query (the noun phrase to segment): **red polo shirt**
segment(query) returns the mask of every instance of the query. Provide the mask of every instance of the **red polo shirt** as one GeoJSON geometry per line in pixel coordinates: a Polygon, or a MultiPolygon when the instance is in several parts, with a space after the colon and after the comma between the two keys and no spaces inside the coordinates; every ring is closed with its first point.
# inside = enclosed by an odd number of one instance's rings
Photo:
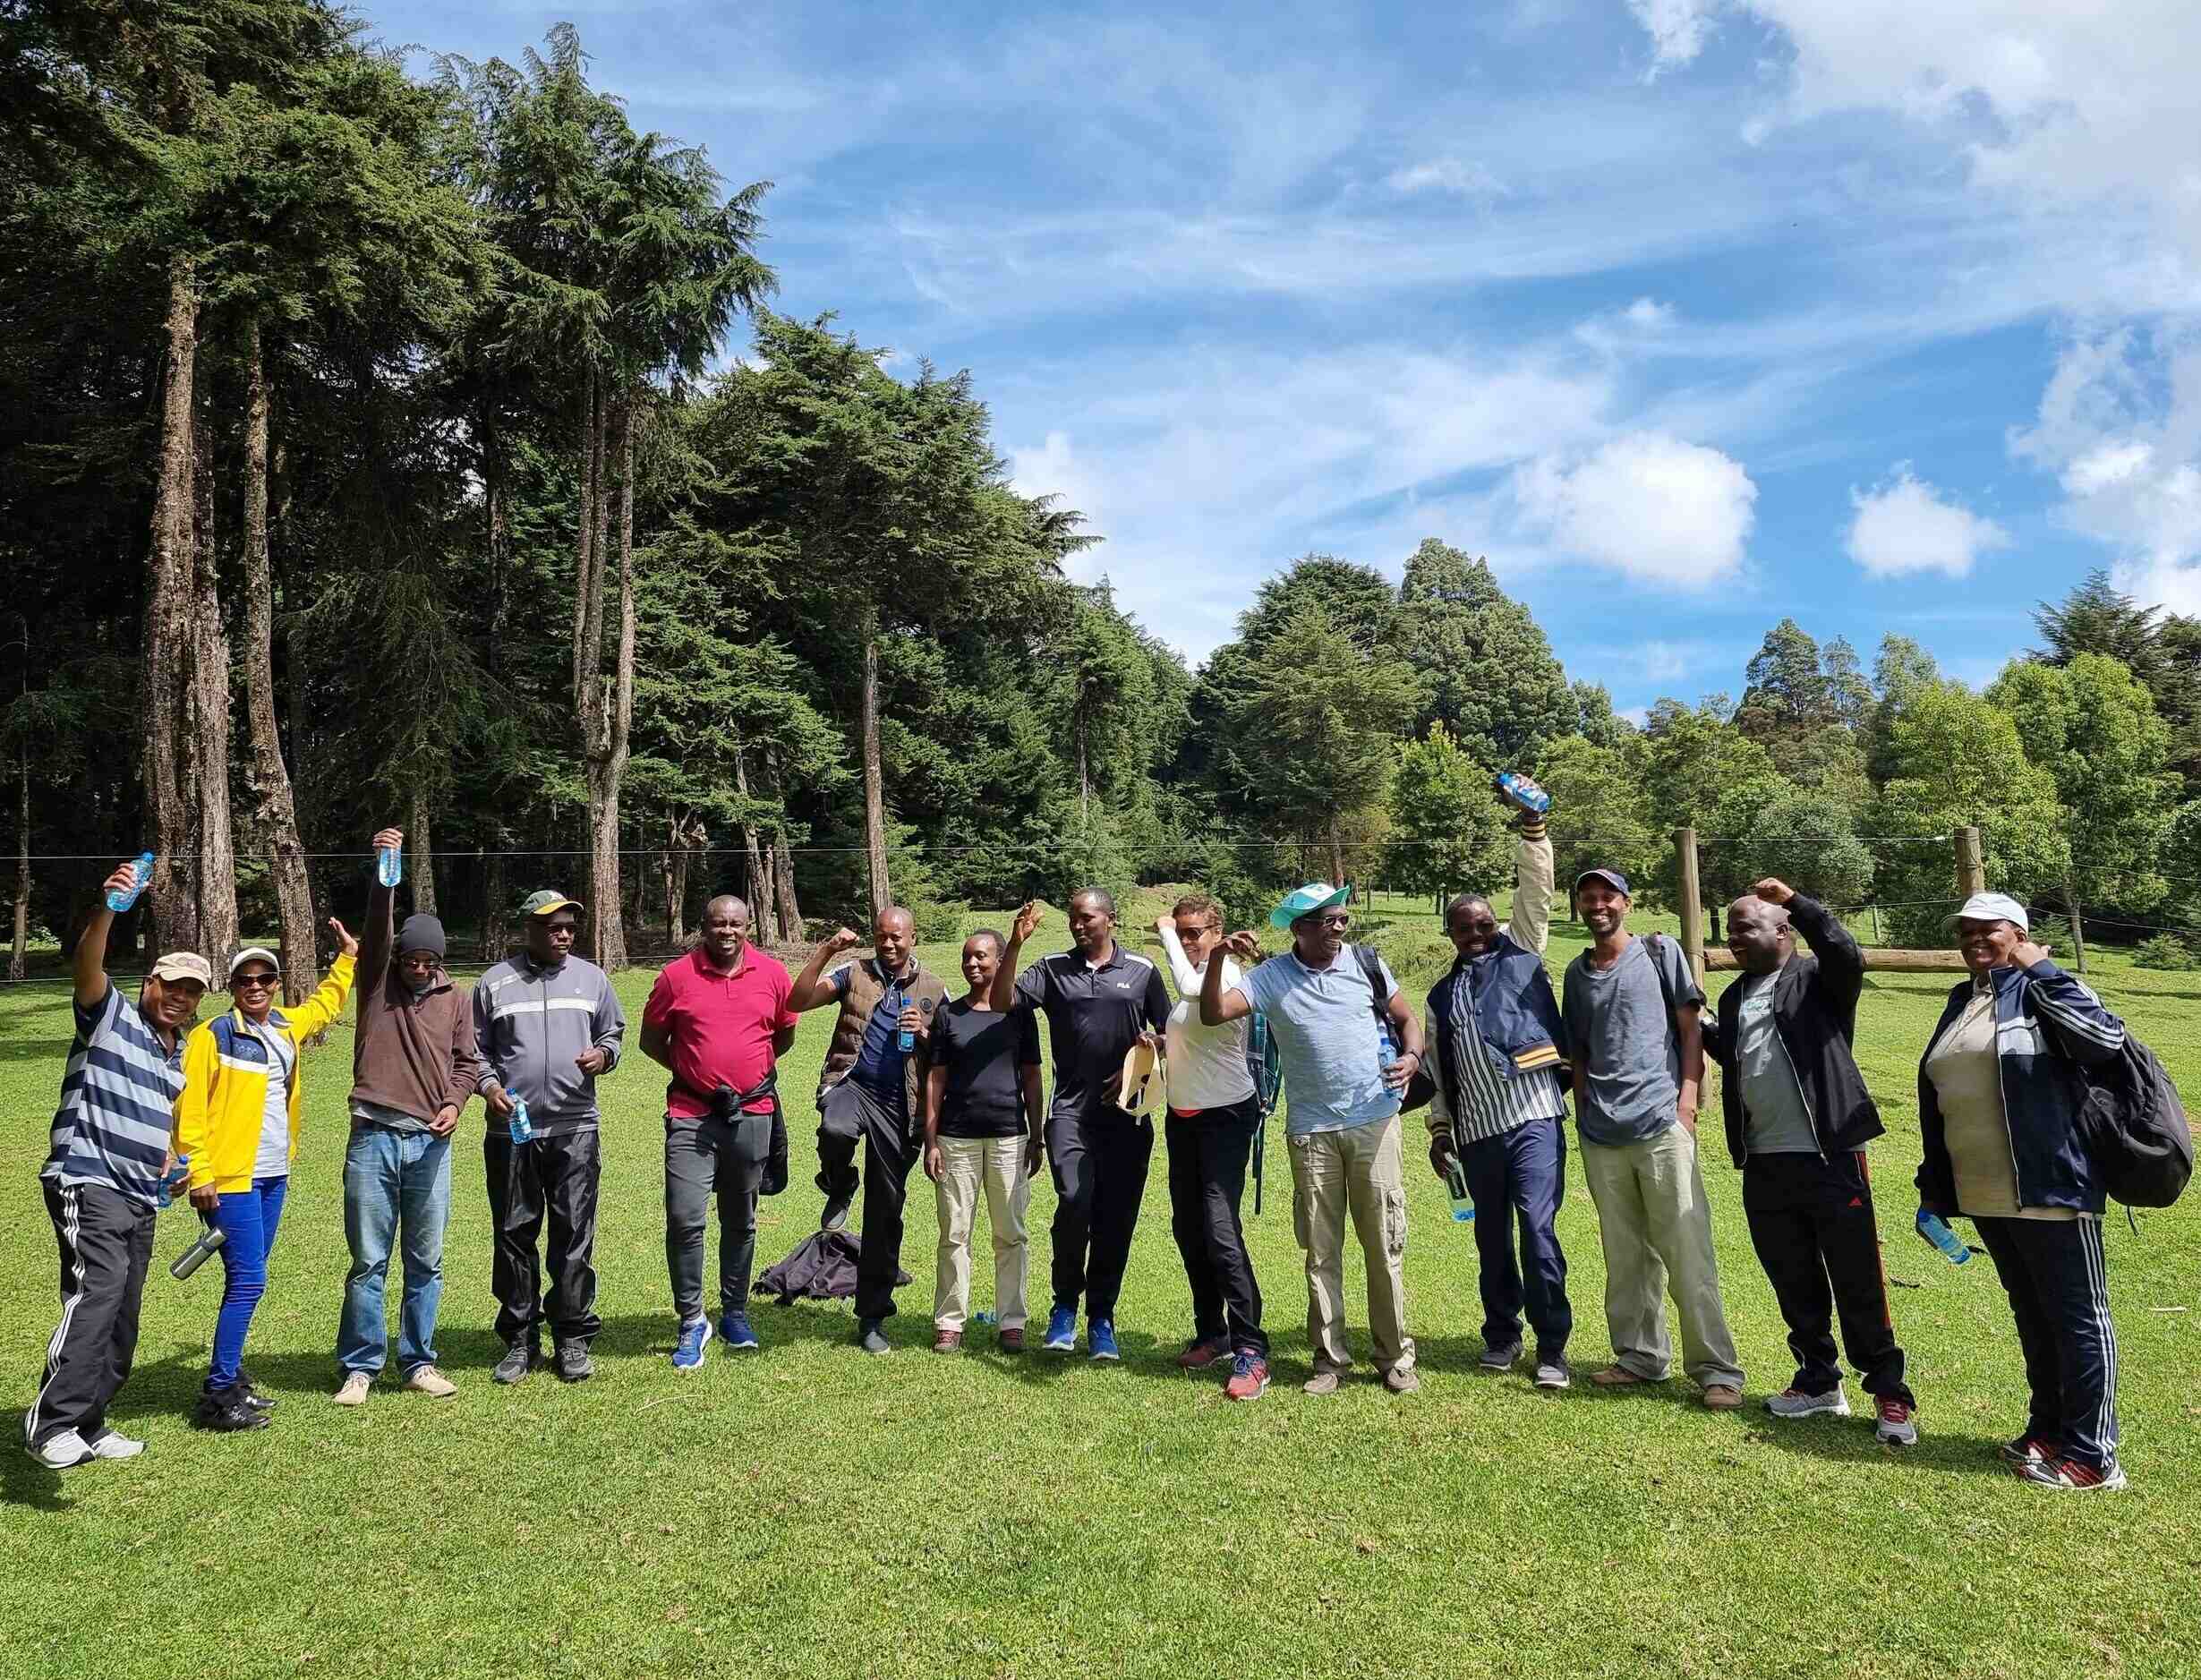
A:
{"type": "MultiPolygon", "coordinates": [[[[669,964],[658,976],[644,1011],[644,1029],[666,1034],[675,1077],[667,1092],[667,1113],[672,1119],[695,1120],[711,1113],[711,1095],[722,1084],[738,1092],[754,1088],[773,1069],[772,1040],[778,1030],[795,1027],[799,1018],[789,1006],[792,977],[779,961],[752,945],[745,946],[738,967],[729,974],[711,966],[699,948],[669,964]]],[[[746,1104],[746,1113],[769,1113],[770,1098],[746,1104]]]]}

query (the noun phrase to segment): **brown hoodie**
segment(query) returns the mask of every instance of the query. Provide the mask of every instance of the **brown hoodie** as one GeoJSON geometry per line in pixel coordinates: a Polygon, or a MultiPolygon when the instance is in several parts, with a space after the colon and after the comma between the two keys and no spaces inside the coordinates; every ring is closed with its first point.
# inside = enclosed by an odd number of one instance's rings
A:
{"type": "Polygon", "coordinates": [[[378,884],[371,888],[358,968],[354,1081],[350,1099],[401,1112],[426,1123],[445,1105],[463,1109],[483,1073],[472,1019],[470,996],[439,966],[424,993],[415,998],[397,968],[393,890],[378,884]]]}

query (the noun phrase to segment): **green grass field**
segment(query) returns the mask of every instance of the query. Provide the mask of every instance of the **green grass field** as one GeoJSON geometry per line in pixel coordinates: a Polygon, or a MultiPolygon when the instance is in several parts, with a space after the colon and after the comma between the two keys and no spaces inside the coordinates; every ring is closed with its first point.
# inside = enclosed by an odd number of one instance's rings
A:
{"type": "MultiPolygon", "coordinates": [[[[1272,1394],[1243,1406],[1172,1364],[1190,1317],[1157,1157],[1120,1315],[1125,1363],[928,1352],[934,1222],[929,1187],[914,1178],[895,1353],[877,1360],[853,1351],[847,1308],[758,1306],[764,1352],[676,1377],[661,1236],[661,1076],[635,1051],[606,1082],[598,1377],[496,1388],[479,1104],[460,1131],[439,1349],[461,1394],[440,1403],[382,1387],[356,1412],[328,1404],[345,1256],[339,1183],[349,1030],[307,1057],[305,1129],[270,1286],[246,1357],[281,1405],[269,1431],[207,1437],[184,1420],[204,1369],[220,1269],[177,1284],[164,1267],[187,1241],[188,1215],[164,1218],[137,1367],[115,1420],[150,1442],[141,1459],[51,1475],[11,1446],[0,1460],[0,1674],[29,1676],[1047,1676],[1076,1674],[1888,1676],[2201,1673],[2194,1585],[2201,1560],[2199,1203],[2108,1230],[2129,1493],[2079,1498],[2030,1490],[1999,1470],[1994,1450],[2025,1416],[2015,1333],[1989,1264],[1951,1268],[1910,1232],[1916,1060],[1949,976],[1873,981],[1862,1008],[1859,1054],[1890,1128],[1873,1151],[1897,1317],[1921,1402],[1922,1444],[1898,1456],[1875,1446],[1866,1418],[1776,1425],[1758,1407],[1794,1370],[1721,1146],[1706,1149],[1726,1299],[1749,1374],[1746,1411],[1714,1416],[1678,1377],[1664,1390],[1539,1395],[1525,1377],[1479,1375],[1474,1248],[1416,1160],[1407,1274],[1425,1387],[1395,1400],[1367,1374],[1329,1400],[1305,1398],[1304,1292],[1279,1127],[1270,1129],[1267,1209],[1248,1226],[1276,1347],[1272,1394]]],[[[10,1186],[0,1259],[14,1305],[0,1333],[11,1404],[28,1403],[56,1312],[55,1250],[34,1179],[71,1031],[66,989],[52,983],[0,993],[0,1181],[10,1186]]],[[[2108,958],[2094,980],[2191,1092],[2201,1090],[2201,976],[2140,973],[2108,958]]],[[[807,1101],[832,1017],[808,1016],[781,1082],[794,1096],[795,1186],[764,1207],[759,1264],[789,1249],[815,1222],[807,1101]]],[[[1607,1358],[1594,1214],[1574,1159],[1564,1214],[1581,1371],[1607,1358]]],[[[1033,1197],[1035,1302],[1044,1307],[1048,1188],[1033,1197]]],[[[1434,935],[1399,900],[1380,912],[1417,944],[1434,935]]],[[[1563,925],[1550,952],[1555,974],[1583,941],[1563,925]]],[[[651,976],[619,982],[634,1022],[651,976]]],[[[952,953],[927,947],[924,960],[951,978],[952,953]]]]}

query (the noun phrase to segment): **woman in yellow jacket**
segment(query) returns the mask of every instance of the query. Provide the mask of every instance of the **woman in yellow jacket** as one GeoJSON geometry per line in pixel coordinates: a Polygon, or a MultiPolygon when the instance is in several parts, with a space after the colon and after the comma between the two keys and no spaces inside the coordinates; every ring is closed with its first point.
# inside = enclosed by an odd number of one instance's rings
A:
{"type": "Polygon", "coordinates": [[[200,1427],[224,1431],[265,1427],[269,1401],[253,1392],[241,1371],[242,1352],[253,1312],[266,1288],[268,1258],[279,1222],[299,1129],[298,1059],[303,1041],[330,1025],[341,1012],[352,985],[358,942],[333,917],[328,923],[341,948],[320,987],[294,1012],[275,1007],[280,969],[274,953],[258,946],[239,951],[228,966],[234,1009],[192,1030],[183,1053],[183,1089],[175,1107],[175,1151],[190,1158],[190,1200],[204,1220],[224,1231],[225,1286],[214,1335],[211,1367],[194,1420],[200,1427]]]}

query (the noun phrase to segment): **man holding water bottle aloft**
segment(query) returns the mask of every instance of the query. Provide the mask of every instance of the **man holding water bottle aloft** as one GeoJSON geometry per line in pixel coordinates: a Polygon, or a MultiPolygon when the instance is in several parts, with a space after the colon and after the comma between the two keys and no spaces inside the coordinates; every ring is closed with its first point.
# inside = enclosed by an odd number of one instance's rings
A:
{"type": "Polygon", "coordinates": [[[945,986],[914,959],[914,924],[909,909],[895,905],[879,914],[874,925],[874,956],[826,972],[827,965],[861,942],[855,931],[843,927],[819,946],[793,983],[789,1006],[798,1013],[835,1002],[840,1006],[818,1088],[820,1188],[826,1198],[820,1228],[830,1232],[844,1225],[859,1183],[855,1155],[860,1144],[865,1155],[860,1181],[865,1196],[857,1295],[857,1345],[872,1354],[891,1351],[882,1325],[893,1312],[908,1179],[919,1156],[920,1091],[931,1019],[946,1000],[945,986]]]}

